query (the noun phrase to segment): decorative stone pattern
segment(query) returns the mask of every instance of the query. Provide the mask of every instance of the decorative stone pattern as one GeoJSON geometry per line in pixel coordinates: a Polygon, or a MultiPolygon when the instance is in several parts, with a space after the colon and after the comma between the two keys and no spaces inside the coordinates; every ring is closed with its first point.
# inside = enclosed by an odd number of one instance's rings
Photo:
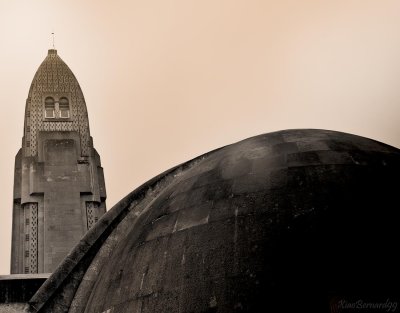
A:
{"type": "Polygon", "coordinates": [[[16,155],[15,162],[13,204],[13,220],[11,266],[11,274],[51,273],[90,227],[94,225],[99,217],[106,212],[106,194],[103,171],[98,153],[94,148],[90,135],[86,105],[81,89],[73,73],[57,54],[56,50],[49,50],[48,54],[38,69],[32,82],[26,102],[24,132],[22,147],[16,155]],[[64,118],[61,117],[60,102],[63,97],[68,98],[68,114],[63,114],[64,118]],[[45,99],[50,96],[54,101],[47,101],[47,118],[45,114],[45,99]],[[55,109],[55,115],[51,110],[55,109]]]}
{"type": "Polygon", "coordinates": [[[38,245],[38,203],[27,203],[23,205],[24,215],[24,245],[23,243],[24,251],[24,273],[38,273],[37,253],[38,245]]]}
{"type": "Polygon", "coordinates": [[[87,224],[87,229],[89,230],[94,224],[97,220],[98,203],[94,202],[86,202],[86,206],[87,224]]]}
{"type": "Polygon", "coordinates": [[[82,91],[77,80],[72,72],[69,68],[57,54],[56,50],[49,50],[49,54],[42,63],[36,73],[32,82],[28,96],[26,110],[26,117],[24,135],[25,133],[24,156],[33,156],[37,155],[38,144],[37,137],[39,131],[78,131],[80,135],[82,156],[89,156],[89,151],[90,133],[86,105],[82,91]],[[51,96],[56,99],[65,96],[69,99],[70,109],[70,117],[67,121],[53,120],[55,121],[44,120],[44,100],[47,96],[51,96]]]}
{"type": "Polygon", "coordinates": [[[29,254],[30,264],[29,262],[30,273],[38,273],[38,262],[37,258],[38,252],[38,204],[36,203],[31,203],[30,205],[29,203],[31,216],[30,227],[30,247],[29,254]]]}

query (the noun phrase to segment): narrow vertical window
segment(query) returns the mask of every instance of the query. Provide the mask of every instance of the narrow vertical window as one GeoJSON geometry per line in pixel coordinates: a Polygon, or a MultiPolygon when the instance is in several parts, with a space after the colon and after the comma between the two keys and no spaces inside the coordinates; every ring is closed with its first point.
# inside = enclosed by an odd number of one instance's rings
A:
{"type": "Polygon", "coordinates": [[[59,102],[59,106],[60,118],[69,118],[70,116],[69,106],[69,102],[67,98],[63,97],[62,97],[59,102]]]}
{"type": "Polygon", "coordinates": [[[53,98],[51,97],[47,97],[45,100],[45,118],[55,118],[55,103],[53,98]]]}

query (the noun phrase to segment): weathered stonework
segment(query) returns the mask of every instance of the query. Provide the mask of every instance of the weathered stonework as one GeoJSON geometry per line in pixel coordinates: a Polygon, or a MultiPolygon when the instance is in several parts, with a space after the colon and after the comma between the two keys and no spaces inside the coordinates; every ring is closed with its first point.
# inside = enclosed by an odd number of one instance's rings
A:
{"type": "Polygon", "coordinates": [[[51,274],[14,274],[12,275],[0,275],[0,312],[24,312],[24,308],[29,300],[35,293],[44,282],[51,274]]]}
{"type": "Polygon", "coordinates": [[[152,179],[129,194],[111,209],[91,228],[29,302],[28,312],[111,313],[141,312],[200,313],[322,312],[344,312],[339,305],[341,300],[358,299],[368,302],[398,301],[399,257],[395,252],[399,242],[398,197],[400,169],[400,150],[367,138],[327,130],[288,130],[253,137],[208,153],[169,170],[152,179]]]}
{"type": "Polygon", "coordinates": [[[26,102],[24,132],[22,147],[16,156],[15,166],[13,221],[11,268],[11,273],[51,273],[84,234],[106,210],[105,203],[106,195],[103,172],[99,155],[95,149],[90,135],[88,117],[85,100],[78,82],[72,72],[57,54],[57,50],[51,49],[34,76],[26,102]],[[45,101],[51,98],[50,105],[45,101]],[[88,213],[88,207],[90,207],[90,219],[88,213]]]}

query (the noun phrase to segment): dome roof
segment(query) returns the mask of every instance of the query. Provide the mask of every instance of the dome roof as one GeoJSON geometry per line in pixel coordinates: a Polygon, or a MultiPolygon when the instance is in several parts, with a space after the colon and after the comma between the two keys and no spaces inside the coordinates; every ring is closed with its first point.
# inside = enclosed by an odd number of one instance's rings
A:
{"type": "MultiPolygon", "coordinates": [[[[66,64],[58,55],[56,49],[50,49],[46,57],[39,67],[35,75],[31,84],[26,104],[24,130],[23,151],[25,156],[36,156],[38,152],[38,133],[41,131],[75,131],[79,133],[81,144],[81,150],[82,156],[88,156],[90,153],[90,134],[88,116],[85,100],[81,89],[77,80],[71,70],[66,64]],[[45,105],[46,99],[51,99],[51,102],[58,103],[65,101],[68,105],[68,118],[56,118],[46,119],[45,112],[45,105]]],[[[58,113],[59,107],[55,106],[54,108],[58,113]]]]}
{"type": "Polygon", "coordinates": [[[335,306],[345,296],[366,296],[378,293],[390,296],[394,282],[398,281],[398,256],[392,251],[398,244],[400,225],[397,218],[400,169],[400,150],[367,138],[327,130],[288,130],[253,137],[211,152],[176,167],[154,178],[124,198],[101,218],[30,301],[32,310],[42,312],[247,312],[287,311],[294,308],[319,309],[324,312],[328,304],[335,306]]]}

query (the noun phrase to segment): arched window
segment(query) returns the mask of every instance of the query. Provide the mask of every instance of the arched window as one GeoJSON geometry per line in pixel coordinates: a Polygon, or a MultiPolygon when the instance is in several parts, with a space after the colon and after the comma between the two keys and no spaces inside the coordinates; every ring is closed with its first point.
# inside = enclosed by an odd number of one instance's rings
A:
{"type": "Polygon", "coordinates": [[[69,118],[70,115],[69,110],[69,102],[67,98],[63,97],[59,99],[59,106],[60,118],[69,118]]]}
{"type": "Polygon", "coordinates": [[[55,118],[55,102],[53,98],[51,97],[47,97],[45,100],[45,118],[55,118]]]}

